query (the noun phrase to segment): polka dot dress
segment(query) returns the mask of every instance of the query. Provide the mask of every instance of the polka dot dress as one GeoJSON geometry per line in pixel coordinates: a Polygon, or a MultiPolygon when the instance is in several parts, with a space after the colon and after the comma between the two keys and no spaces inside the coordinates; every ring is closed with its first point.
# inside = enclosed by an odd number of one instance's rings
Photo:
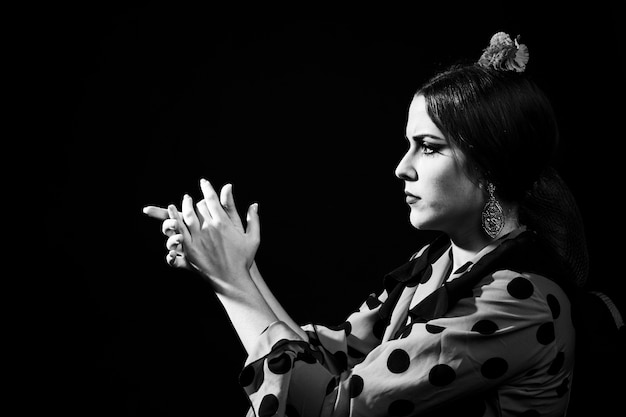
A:
{"type": "MultiPolygon", "coordinates": [[[[303,327],[309,338],[305,342],[283,322],[272,323],[260,336],[256,351],[251,353],[240,375],[240,382],[251,400],[250,416],[424,416],[562,416],[567,409],[574,357],[574,335],[568,298],[556,282],[541,274],[526,272],[516,264],[514,268],[492,268],[489,273],[476,273],[485,269],[482,261],[490,257],[494,258],[503,242],[516,239],[524,231],[523,227],[482,250],[469,262],[453,272],[450,245],[435,250],[427,246],[402,270],[408,272],[390,285],[387,281],[380,295],[372,294],[341,326],[331,327],[310,324],[303,327]]],[[[525,262],[527,245],[519,245],[514,251],[525,262]]]]}

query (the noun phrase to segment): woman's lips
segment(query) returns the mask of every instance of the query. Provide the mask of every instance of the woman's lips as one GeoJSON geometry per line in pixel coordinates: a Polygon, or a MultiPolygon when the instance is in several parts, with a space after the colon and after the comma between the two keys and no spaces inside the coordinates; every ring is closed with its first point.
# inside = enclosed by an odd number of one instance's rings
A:
{"type": "Polygon", "coordinates": [[[407,204],[411,204],[417,202],[419,199],[420,198],[416,196],[406,191],[405,190],[406,200],[407,204]]]}

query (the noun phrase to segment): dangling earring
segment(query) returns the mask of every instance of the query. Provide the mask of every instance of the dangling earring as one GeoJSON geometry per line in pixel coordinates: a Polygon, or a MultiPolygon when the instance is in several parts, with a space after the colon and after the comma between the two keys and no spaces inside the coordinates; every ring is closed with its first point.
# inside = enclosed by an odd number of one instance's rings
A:
{"type": "Polygon", "coordinates": [[[495,191],[495,187],[490,181],[487,186],[487,190],[489,194],[489,198],[482,211],[482,226],[484,230],[491,238],[495,238],[504,226],[504,214],[501,206],[495,197],[494,193],[495,191]]]}

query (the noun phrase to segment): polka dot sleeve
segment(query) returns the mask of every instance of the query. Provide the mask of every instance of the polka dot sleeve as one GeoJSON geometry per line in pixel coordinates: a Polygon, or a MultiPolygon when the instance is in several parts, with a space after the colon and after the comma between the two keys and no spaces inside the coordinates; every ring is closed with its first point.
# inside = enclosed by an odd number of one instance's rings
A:
{"type": "Polygon", "coordinates": [[[544,413],[563,411],[567,403],[566,393],[573,354],[570,337],[571,321],[565,312],[569,305],[563,294],[545,278],[506,271],[500,271],[485,278],[472,294],[460,300],[445,316],[426,322],[408,322],[392,339],[381,338],[381,329],[377,329],[378,311],[386,295],[369,297],[359,311],[350,316],[344,325],[333,328],[312,325],[304,326],[310,340],[306,343],[282,322],[275,322],[261,335],[258,352],[251,354],[240,376],[241,383],[249,396],[252,410],[256,416],[406,416],[438,410],[451,404],[463,410],[463,415],[518,415],[530,411],[544,413]]]}

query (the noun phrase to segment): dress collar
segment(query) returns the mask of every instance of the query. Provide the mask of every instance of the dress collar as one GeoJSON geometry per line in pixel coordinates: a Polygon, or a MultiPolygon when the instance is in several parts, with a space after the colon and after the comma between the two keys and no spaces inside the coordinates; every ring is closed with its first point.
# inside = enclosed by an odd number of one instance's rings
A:
{"type": "MultiPolygon", "coordinates": [[[[402,283],[411,284],[413,280],[417,279],[419,280],[422,273],[428,266],[432,264],[449,249],[451,245],[450,240],[444,233],[437,237],[427,246],[422,255],[413,259],[392,271],[385,276],[385,287],[388,291],[395,286],[398,282],[402,283]]],[[[482,257],[491,252],[505,241],[517,238],[521,234],[526,231],[526,226],[521,226],[495,240],[483,248],[466,263],[452,273],[448,280],[449,281],[456,278],[469,271],[482,257]]]]}
{"type": "Polygon", "coordinates": [[[452,272],[446,281],[451,281],[461,276],[465,273],[470,271],[477,262],[486,255],[491,252],[504,242],[511,239],[514,239],[522,233],[526,231],[526,226],[519,226],[519,227],[491,242],[478,252],[467,262],[452,272]]]}
{"type": "MultiPolygon", "coordinates": [[[[444,284],[409,311],[414,322],[424,322],[442,316],[457,303],[460,299],[473,296],[473,289],[485,276],[498,270],[508,269],[520,272],[536,273],[555,281],[563,287],[567,286],[568,278],[563,264],[558,256],[536,233],[521,227],[495,241],[483,249],[467,264],[453,272],[451,276],[444,284]]],[[[409,285],[416,285],[430,265],[444,253],[450,244],[449,239],[439,236],[427,247],[423,254],[391,272],[385,276],[385,287],[389,295],[379,311],[382,320],[388,324],[390,316],[404,288],[409,285]]]]}

